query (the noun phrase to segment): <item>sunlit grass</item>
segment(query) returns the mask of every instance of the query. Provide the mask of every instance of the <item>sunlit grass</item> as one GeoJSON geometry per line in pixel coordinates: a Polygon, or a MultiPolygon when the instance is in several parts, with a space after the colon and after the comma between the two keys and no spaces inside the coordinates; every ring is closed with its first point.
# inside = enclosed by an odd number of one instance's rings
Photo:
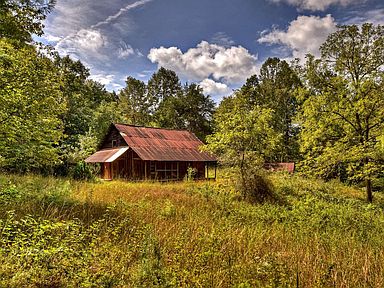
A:
{"type": "Polygon", "coordinates": [[[364,200],[364,191],[335,182],[328,183],[284,174],[270,175],[276,192],[282,200],[278,203],[252,204],[242,201],[229,179],[220,179],[215,182],[187,182],[165,183],[110,181],[94,183],[80,182],[36,176],[0,176],[1,199],[8,199],[2,204],[0,228],[1,234],[0,259],[3,264],[0,269],[0,287],[58,287],[65,286],[126,287],[368,287],[384,287],[384,227],[383,198],[381,193],[375,193],[375,204],[367,204],[364,200]],[[9,195],[15,196],[14,200],[9,200],[9,195]]]}

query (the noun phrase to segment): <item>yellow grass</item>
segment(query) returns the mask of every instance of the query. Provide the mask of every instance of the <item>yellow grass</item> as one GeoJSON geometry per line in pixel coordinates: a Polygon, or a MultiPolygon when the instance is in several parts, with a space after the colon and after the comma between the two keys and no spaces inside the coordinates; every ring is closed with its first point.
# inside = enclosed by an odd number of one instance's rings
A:
{"type": "MultiPolygon", "coordinates": [[[[53,223],[75,223],[73,230],[54,230],[52,243],[44,244],[45,249],[72,247],[78,252],[58,253],[46,261],[60,264],[47,267],[44,258],[32,261],[28,255],[22,256],[23,263],[15,261],[21,257],[15,250],[22,244],[13,242],[11,252],[0,257],[5,265],[0,270],[4,277],[0,285],[24,286],[41,287],[42,283],[55,281],[63,286],[70,286],[151,287],[155,286],[164,287],[384,287],[383,203],[381,194],[376,193],[374,205],[365,204],[363,191],[334,182],[328,183],[283,175],[272,175],[275,190],[285,202],[278,204],[269,203],[252,205],[239,199],[239,195],[229,181],[221,180],[216,182],[136,183],[117,181],[94,183],[70,182],[70,192],[61,198],[41,198],[37,205],[25,202],[14,203],[13,208],[21,207],[20,218],[33,213],[35,219],[42,217],[53,223]]],[[[65,187],[69,182],[62,180],[16,177],[11,180],[24,189],[31,187],[28,183],[43,187],[41,193],[45,193],[53,187],[65,187]]],[[[41,247],[30,236],[23,247],[41,247]]]]}

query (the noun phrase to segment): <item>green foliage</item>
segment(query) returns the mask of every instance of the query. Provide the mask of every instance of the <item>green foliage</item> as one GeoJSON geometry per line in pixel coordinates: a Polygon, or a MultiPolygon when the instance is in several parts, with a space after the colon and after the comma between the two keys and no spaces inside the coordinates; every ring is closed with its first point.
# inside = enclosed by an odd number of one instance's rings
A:
{"type": "Polygon", "coordinates": [[[72,60],[69,56],[61,57],[57,54],[54,54],[54,64],[59,72],[61,83],[60,87],[63,94],[63,100],[66,104],[67,108],[65,112],[60,117],[63,123],[65,137],[60,142],[62,165],[56,166],[55,172],[60,175],[68,175],[78,162],[83,160],[95,151],[112,120],[121,119],[115,115],[121,112],[113,110],[118,106],[113,98],[112,94],[106,91],[104,86],[98,83],[88,79],[89,75],[89,70],[79,61],[72,60]]]}
{"type": "Polygon", "coordinates": [[[102,104],[113,100],[110,94],[105,90],[104,86],[93,81],[86,79],[90,76],[89,71],[80,61],[74,61],[68,56],[62,58],[58,55],[55,55],[54,63],[60,73],[60,77],[62,82],[61,90],[63,91],[64,100],[67,104],[67,108],[66,112],[63,116],[64,130],[66,137],[62,144],[64,149],[71,149],[77,147],[80,135],[85,135],[90,129],[92,127],[94,111],[99,108],[102,104]]]}
{"type": "Polygon", "coordinates": [[[178,77],[173,71],[160,68],[152,77],[148,82],[148,92],[158,103],[154,113],[153,120],[156,125],[160,127],[176,129],[185,129],[194,133],[198,138],[203,139],[212,132],[211,125],[212,116],[214,109],[214,103],[210,97],[203,94],[202,88],[195,84],[186,84],[182,88],[178,77]]]}
{"type": "Polygon", "coordinates": [[[158,71],[154,73],[148,82],[148,90],[149,98],[153,100],[156,105],[160,105],[160,103],[168,99],[168,98],[176,96],[181,90],[181,86],[180,81],[177,75],[174,71],[166,69],[161,67],[158,71]]]}
{"type": "Polygon", "coordinates": [[[356,25],[340,27],[338,31],[330,35],[327,40],[321,47],[322,56],[320,60],[309,57],[306,66],[308,88],[301,94],[304,100],[302,118],[302,132],[301,136],[302,150],[305,155],[305,169],[310,169],[314,173],[325,178],[332,178],[337,177],[350,179],[358,182],[363,180],[367,181],[367,199],[372,202],[371,187],[371,179],[377,176],[379,172],[383,171],[383,159],[377,152],[376,146],[378,137],[382,135],[384,124],[383,74],[382,68],[384,64],[384,26],[374,26],[370,24],[364,24],[360,28],[356,25]]]}
{"type": "Polygon", "coordinates": [[[268,201],[276,201],[277,199],[275,193],[274,188],[271,182],[267,177],[266,172],[254,163],[246,163],[241,172],[239,174],[242,176],[237,178],[237,183],[238,189],[241,193],[243,199],[251,203],[262,203],[268,201]]]}
{"type": "Polygon", "coordinates": [[[214,103],[210,97],[203,94],[202,88],[195,84],[186,84],[183,89],[183,94],[178,100],[180,104],[178,108],[178,115],[182,120],[182,124],[179,128],[188,130],[194,133],[200,139],[204,140],[206,136],[212,133],[212,127],[211,123],[214,110],[214,103]]]}
{"type": "Polygon", "coordinates": [[[16,201],[16,202],[22,198],[20,191],[17,188],[12,182],[10,182],[4,185],[0,185],[0,203],[4,204],[10,202],[16,201]]]}
{"type": "Polygon", "coordinates": [[[14,40],[19,44],[27,43],[32,41],[32,35],[35,34],[41,36],[43,33],[43,21],[52,9],[56,1],[52,0],[44,1],[46,0],[2,0],[0,3],[0,37],[14,40]]]}
{"type": "Polygon", "coordinates": [[[210,97],[203,94],[202,88],[195,84],[187,84],[182,88],[179,78],[174,71],[161,68],[153,74],[147,85],[143,82],[132,77],[128,77],[126,81],[126,87],[120,92],[118,110],[124,123],[145,126],[155,126],[164,128],[179,129],[185,129],[195,133],[197,137],[204,140],[206,136],[212,132],[211,122],[214,109],[214,103],[210,97]]]}
{"type": "Polygon", "coordinates": [[[58,144],[63,135],[62,123],[59,118],[65,110],[66,105],[59,87],[60,83],[57,70],[49,59],[33,47],[27,46],[17,48],[4,39],[0,39],[0,153],[2,160],[2,167],[8,169],[22,172],[34,170],[41,170],[59,163],[59,154],[58,144]]]}
{"type": "Polygon", "coordinates": [[[210,151],[221,157],[221,161],[225,164],[236,168],[236,176],[239,180],[239,189],[242,193],[243,198],[251,202],[263,201],[273,198],[272,194],[272,190],[262,173],[261,168],[264,160],[270,158],[281,136],[272,127],[272,110],[264,108],[249,101],[249,98],[245,96],[239,91],[232,96],[223,100],[215,114],[215,133],[207,137],[208,144],[202,149],[210,151]]]}
{"type": "Polygon", "coordinates": [[[272,112],[270,109],[265,109],[257,105],[253,105],[239,92],[230,97],[224,99],[217,110],[214,116],[215,130],[213,134],[207,137],[207,145],[205,149],[213,152],[222,157],[223,162],[239,167],[244,160],[251,159],[263,159],[269,156],[272,152],[276,144],[276,140],[279,136],[273,130],[271,126],[272,112]]]}
{"type": "Polygon", "coordinates": [[[132,77],[128,77],[126,81],[126,87],[120,91],[119,96],[120,103],[123,116],[124,114],[124,123],[143,126],[148,125],[151,121],[151,116],[153,112],[155,102],[153,97],[149,95],[147,91],[147,87],[145,83],[132,77]]]}
{"type": "Polygon", "coordinates": [[[70,173],[70,176],[77,180],[94,180],[96,176],[96,173],[94,173],[94,169],[89,165],[83,161],[81,161],[77,163],[70,173]]]}
{"type": "Polygon", "coordinates": [[[294,69],[290,67],[286,61],[275,58],[268,58],[261,67],[259,76],[255,75],[249,78],[246,83],[241,88],[240,93],[249,101],[251,105],[257,105],[266,109],[273,110],[271,122],[272,127],[275,132],[282,135],[274,151],[267,161],[274,162],[287,162],[295,160],[299,158],[299,149],[297,141],[297,137],[299,130],[297,126],[294,122],[299,106],[298,100],[296,98],[296,89],[301,86],[300,80],[294,69]]]}
{"type": "MultiPolygon", "coordinates": [[[[119,103],[112,101],[113,102],[103,101],[93,112],[92,120],[90,126],[91,135],[97,139],[96,143],[100,143],[106,134],[111,123],[124,123],[124,116],[121,110],[119,103]]],[[[85,134],[88,135],[88,133],[85,134]]]]}
{"type": "Polygon", "coordinates": [[[196,175],[197,172],[195,168],[189,167],[187,169],[187,174],[185,176],[185,180],[188,181],[193,181],[195,179],[196,175]]]}

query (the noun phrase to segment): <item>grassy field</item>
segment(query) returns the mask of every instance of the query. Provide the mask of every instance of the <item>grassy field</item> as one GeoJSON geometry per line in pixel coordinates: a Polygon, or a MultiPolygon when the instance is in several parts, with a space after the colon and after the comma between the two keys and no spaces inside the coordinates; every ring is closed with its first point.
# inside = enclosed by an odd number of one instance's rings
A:
{"type": "Polygon", "coordinates": [[[384,287],[384,196],[376,192],[374,204],[367,204],[364,199],[364,191],[344,186],[336,182],[325,183],[282,174],[269,176],[281,201],[274,203],[252,204],[242,201],[229,180],[221,179],[216,182],[150,183],[130,183],[118,181],[95,183],[86,183],[36,176],[0,175],[0,287],[248,287],[384,287]]]}

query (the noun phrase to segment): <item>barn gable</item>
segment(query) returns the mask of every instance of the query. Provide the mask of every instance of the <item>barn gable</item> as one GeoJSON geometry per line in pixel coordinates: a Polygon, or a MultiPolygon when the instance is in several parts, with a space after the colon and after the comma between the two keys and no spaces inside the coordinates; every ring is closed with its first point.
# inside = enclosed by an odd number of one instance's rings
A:
{"type": "Polygon", "coordinates": [[[114,124],[111,124],[103,140],[99,146],[99,150],[104,149],[119,147],[124,146],[128,146],[124,139],[121,135],[119,130],[116,128],[114,124]]]}

